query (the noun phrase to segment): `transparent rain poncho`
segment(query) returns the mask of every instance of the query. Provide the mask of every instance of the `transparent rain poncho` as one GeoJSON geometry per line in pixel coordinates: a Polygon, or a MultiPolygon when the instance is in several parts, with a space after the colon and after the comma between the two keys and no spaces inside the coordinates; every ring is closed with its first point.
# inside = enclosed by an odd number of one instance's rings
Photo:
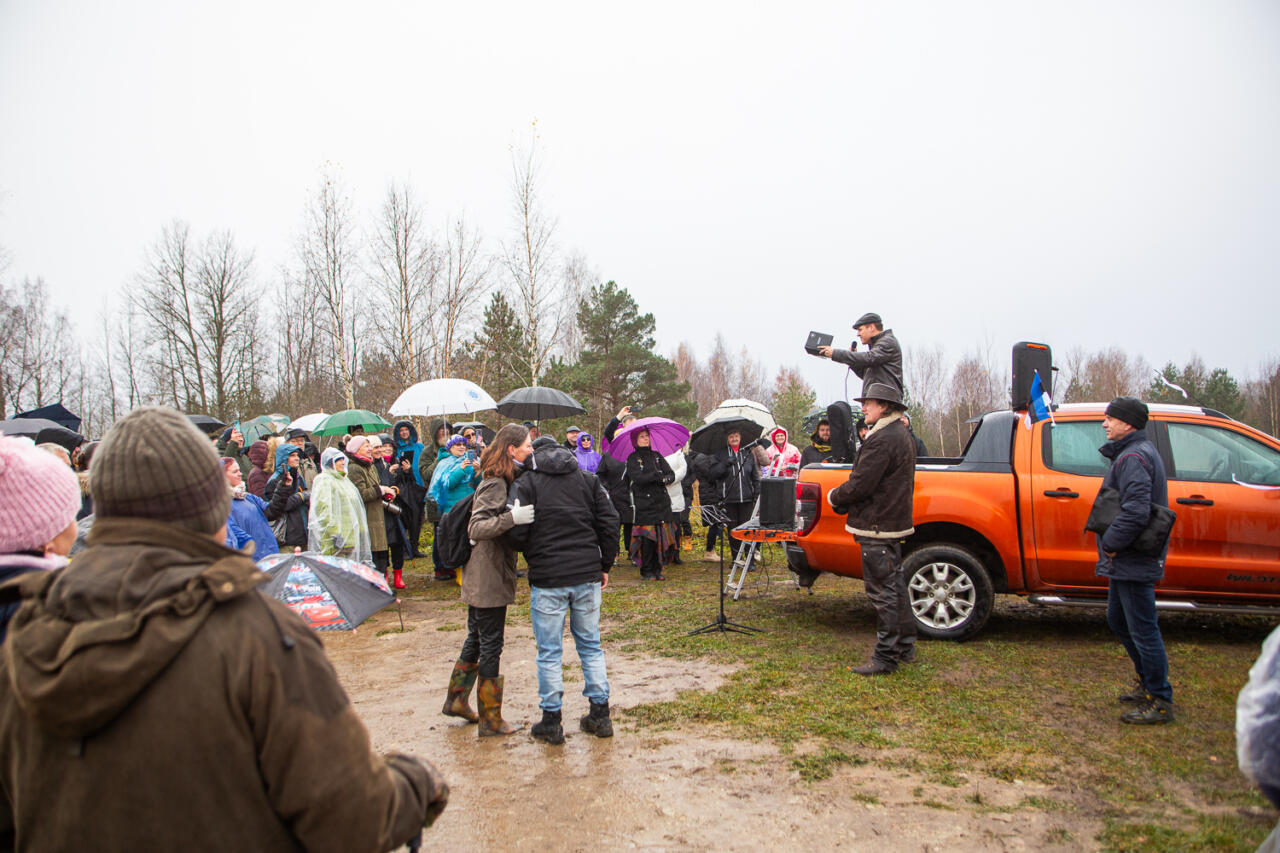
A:
{"type": "Polygon", "coordinates": [[[1280,807],[1280,628],[1276,628],[1265,641],[1258,659],[1250,671],[1249,680],[1239,695],[1237,705],[1237,748],[1239,765],[1243,773],[1258,785],[1275,806],[1280,807]]]}
{"type": "Polygon", "coordinates": [[[321,462],[322,471],[317,475],[312,485],[308,526],[308,549],[318,553],[343,557],[373,566],[371,543],[364,504],[358,490],[347,477],[345,470],[338,470],[337,466],[340,460],[344,469],[348,458],[334,447],[324,451],[321,462]]]}

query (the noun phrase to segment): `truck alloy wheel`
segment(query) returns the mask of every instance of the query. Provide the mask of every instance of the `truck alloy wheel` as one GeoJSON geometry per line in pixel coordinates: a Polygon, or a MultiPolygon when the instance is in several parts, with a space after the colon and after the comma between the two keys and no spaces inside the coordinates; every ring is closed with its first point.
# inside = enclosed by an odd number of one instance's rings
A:
{"type": "Polygon", "coordinates": [[[978,559],[965,549],[954,545],[927,545],[911,552],[903,562],[910,605],[919,630],[924,635],[939,639],[962,640],[971,637],[983,627],[991,612],[994,595],[989,575],[978,559]]]}

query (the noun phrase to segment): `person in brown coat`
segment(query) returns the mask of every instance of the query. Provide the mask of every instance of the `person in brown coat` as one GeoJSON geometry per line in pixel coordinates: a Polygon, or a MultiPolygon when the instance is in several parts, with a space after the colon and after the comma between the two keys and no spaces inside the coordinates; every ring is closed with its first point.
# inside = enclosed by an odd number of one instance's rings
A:
{"type": "MultiPolygon", "coordinates": [[[[375,570],[385,573],[389,570],[390,563],[385,524],[385,513],[382,500],[394,500],[395,493],[382,485],[380,475],[373,465],[369,438],[363,435],[352,436],[346,445],[346,452],[351,462],[348,468],[348,477],[359,492],[364,503],[375,570]]],[[[388,576],[388,584],[393,581],[388,576]]]]}
{"type": "Polygon", "coordinates": [[[432,765],[410,754],[373,755],[369,736],[341,686],[315,633],[292,611],[257,590],[269,578],[245,555],[221,545],[231,497],[214,450],[182,414],[168,408],[144,407],[125,415],[103,439],[90,474],[97,518],[86,549],[63,571],[26,574],[0,591],[20,599],[0,661],[0,846],[23,850],[133,850],[388,851],[415,838],[445,807],[449,789],[432,765]]]}
{"type": "Polygon", "coordinates": [[[268,464],[269,458],[273,458],[269,452],[268,443],[260,440],[252,443],[246,453],[252,465],[245,483],[247,492],[265,499],[265,487],[273,470],[268,464]]]}
{"type": "Polygon", "coordinates": [[[902,397],[895,387],[873,382],[860,399],[870,428],[847,481],[828,493],[828,503],[838,512],[847,511],[846,530],[853,535],[861,551],[863,578],[866,592],[875,607],[877,640],[870,663],[851,670],[865,676],[893,674],[900,664],[914,662],[917,629],[902,568],[902,541],[913,533],[913,495],[916,458],[915,443],[907,427],[902,397]]]}
{"type": "Polygon", "coordinates": [[[468,633],[452,673],[442,714],[464,718],[469,722],[479,722],[478,736],[506,735],[524,727],[507,723],[501,717],[503,678],[499,673],[507,606],[514,603],[517,577],[516,553],[502,535],[518,524],[530,524],[534,518],[534,506],[507,506],[508,487],[515,479],[516,471],[533,451],[528,429],[510,423],[501,428],[480,459],[483,478],[474,496],[468,534],[473,543],[471,554],[462,572],[461,597],[468,605],[468,633]],[[468,697],[478,677],[479,715],[469,707],[468,697]]]}

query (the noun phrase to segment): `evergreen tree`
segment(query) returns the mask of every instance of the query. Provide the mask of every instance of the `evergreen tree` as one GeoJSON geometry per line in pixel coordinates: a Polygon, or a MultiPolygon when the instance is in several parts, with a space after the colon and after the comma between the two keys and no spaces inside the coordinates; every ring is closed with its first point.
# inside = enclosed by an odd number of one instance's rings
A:
{"type": "Polygon", "coordinates": [[[796,369],[782,368],[776,378],[774,392],[772,399],[772,410],[776,422],[788,432],[789,440],[798,447],[803,447],[806,443],[803,426],[804,417],[814,408],[817,395],[796,369]]]}
{"type": "Polygon", "coordinates": [[[471,378],[497,401],[516,388],[523,387],[522,359],[525,348],[524,330],[513,306],[500,292],[494,292],[484,310],[481,328],[473,338],[454,374],[471,378]]]}
{"type": "Polygon", "coordinates": [[[577,318],[582,347],[577,365],[555,364],[548,373],[588,408],[596,421],[597,434],[609,417],[624,405],[640,407],[640,416],[663,416],[688,423],[696,417],[696,405],[691,401],[689,384],[678,380],[674,364],[656,353],[653,335],[656,325],[652,314],[640,314],[636,303],[627,290],[611,281],[591,289],[579,307],[577,318]]]}
{"type": "Polygon", "coordinates": [[[1238,418],[1243,414],[1244,404],[1239,384],[1225,368],[1217,368],[1209,371],[1198,356],[1193,358],[1180,370],[1170,361],[1160,372],[1160,377],[1153,380],[1148,390],[1148,398],[1151,402],[1195,405],[1214,409],[1234,418],[1238,418]],[[1180,386],[1186,393],[1185,397],[1169,384],[1180,386]]]}

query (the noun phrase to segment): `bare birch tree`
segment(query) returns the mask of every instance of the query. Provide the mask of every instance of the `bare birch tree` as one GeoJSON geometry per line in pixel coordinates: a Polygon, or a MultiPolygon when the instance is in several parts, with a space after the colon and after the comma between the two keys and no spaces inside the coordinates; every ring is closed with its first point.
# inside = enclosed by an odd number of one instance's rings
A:
{"type": "Polygon", "coordinates": [[[505,248],[504,262],[514,289],[516,308],[525,326],[526,349],[521,362],[530,385],[535,385],[559,340],[561,332],[558,321],[563,282],[559,280],[553,239],[556,221],[545,213],[538,197],[540,170],[535,138],[524,152],[513,152],[512,163],[513,212],[516,236],[505,248]]]}
{"type": "Polygon", "coordinates": [[[401,385],[406,386],[421,380],[433,355],[431,328],[432,315],[438,308],[442,260],[440,250],[424,227],[421,205],[417,202],[410,186],[406,183],[388,186],[375,226],[370,247],[373,265],[373,281],[387,311],[374,330],[375,337],[390,357],[390,370],[401,385]]]}
{"type": "Polygon", "coordinates": [[[440,289],[440,299],[435,309],[430,329],[434,359],[434,372],[437,377],[448,377],[454,370],[458,355],[477,315],[478,307],[489,291],[494,260],[483,251],[483,240],[479,231],[468,227],[464,219],[460,216],[451,223],[444,246],[443,280],[440,289]]]}
{"type": "Polygon", "coordinates": [[[356,269],[358,252],[351,215],[351,203],[332,168],[323,175],[315,194],[307,206],[305,229],[298,245],[298,255],[305,277],[305,286],[308,299],[314,299],[321,340],[327,344],[326,362],[338,377],[347,408],[355,408],[354,392],[358,359],[357,342],[361,315],[356,311],[356,290],[353,278],[356,269]]]}

